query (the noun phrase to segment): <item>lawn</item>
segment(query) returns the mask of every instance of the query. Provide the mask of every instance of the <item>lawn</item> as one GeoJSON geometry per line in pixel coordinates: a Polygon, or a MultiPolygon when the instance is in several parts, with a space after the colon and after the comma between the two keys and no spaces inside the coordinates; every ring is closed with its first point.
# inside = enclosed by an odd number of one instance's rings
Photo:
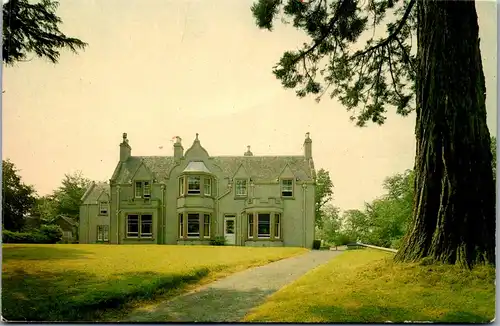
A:
{"type": "Polygon", "coordinates": [[[244,321],[255,322],[325,322],[329,323],[348,322],[385,322],[424,321],[465,323],[470,322],[490,322],[495,316],[495,268],[486,266],[477,267],[472,271],[466,271],[450,265],[398,264],[392,262],[393,254],[369,249],[360,249],[346,252],[326,264],[311,271],[296,281],[270,296],[266,302],[254,309],[245,317],[244,321]]]}
{"type": "Polygon", "coordinates": [[[225,275],[229,273],[303,253],[308,250],[300,248],[262,248],[198,246],[134,245],[12,245],[4,244],[2,252],[3,259],[2,274],[2,316],[10,321],[84,321],[101,320],[110,309],[120,310],[132,302],[146,301],[193,284],[225,275]]]}

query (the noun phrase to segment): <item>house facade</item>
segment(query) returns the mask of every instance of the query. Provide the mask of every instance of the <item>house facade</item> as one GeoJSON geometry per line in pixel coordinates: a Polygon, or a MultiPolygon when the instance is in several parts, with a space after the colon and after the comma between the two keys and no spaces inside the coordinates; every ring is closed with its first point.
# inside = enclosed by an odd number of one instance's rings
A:
{"type": "Polygon", "coordinates": [[[173,156],[134,156],[125,132],[120,147],[120,158],[109,183],[93,183],[84,195],[80,212],[79,243],[139,244],[209,244],[211,239],[224,235],[228,245],[247,246],[290,246],[311,248],[314,238],[315,198],[315,173],[312,155],[312,142],[308,132],[304,141],[304,154],[295,156],[254,156],[249,147],[243,156],[211,156],[202,146],[197,134],[192,146],[185,152],[180,137],[175,139],[173,156]]]}

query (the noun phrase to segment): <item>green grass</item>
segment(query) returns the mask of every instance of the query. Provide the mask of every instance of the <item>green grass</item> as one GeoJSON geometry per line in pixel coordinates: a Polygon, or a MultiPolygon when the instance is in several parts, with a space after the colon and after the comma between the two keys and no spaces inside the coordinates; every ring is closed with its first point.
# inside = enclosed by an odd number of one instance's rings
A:
{"type": "Polygon", "coordinates": [[[470,322],[490,322],[495,316],[495,269],[490,266],[478,266],[472,271],[466,271],[454,266],[444,265],[396,264],[392,260],[393,254],[369,249],[348,251],[326,264],[311,271],[296,281],[270,296],[266,302],[253,310],[245,317],[244,321],[255,322],[325,322],[329,323],[346,322],[385,322],[424,321],[465,323],[470,322]]]}
{"type": "Polygon", "coordinates": [[[140,305],[160,297],[177,294],[195,284],[205,283],[214,279],[242,269],[267,263],[306,252],[304,248],[258,248],[236,247],[194,246],[124,245],[23,245],[5,244],[2,251],[2,316],[11,321],[78,321],[111,320],[116,319],[130,307],[140,305]]]}

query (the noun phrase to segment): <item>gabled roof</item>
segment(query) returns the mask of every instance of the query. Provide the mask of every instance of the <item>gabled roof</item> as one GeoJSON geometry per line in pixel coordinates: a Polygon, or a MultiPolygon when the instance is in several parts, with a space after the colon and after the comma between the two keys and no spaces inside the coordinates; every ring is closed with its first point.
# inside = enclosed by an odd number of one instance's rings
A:
{"type": "MultiPolygon", "coordinates": [[[[287,164],[297,178],[301,180],[312,180],[314,176],[314,172],[310,161],[306,160],[304,156],[217,156],[209,158],[214,164],[221,168],[226,177],[232,177],[242,165],[250,176],[258,180],[273,180],[278,178],[287,164]]],[[[119,183],[125,183],[130,180],[142,161],[147,167],[159,182],[165,181],[173,168],[176,164],[173,156],[132,156],[126,162],[121,164],[116,180],[119,183]]],[[[194,161],[189,163],[187,169],[204,169],[199,163],[194,161]]]]}
{"type": "Polygon", "coordinates": [[[92,182],[82,198],[82,203],[85,204],[95,204],[95,203],[103,192],[107,194],[109,197],[110,193],[110,188],[108,183],[102,182],[92,182]]]}

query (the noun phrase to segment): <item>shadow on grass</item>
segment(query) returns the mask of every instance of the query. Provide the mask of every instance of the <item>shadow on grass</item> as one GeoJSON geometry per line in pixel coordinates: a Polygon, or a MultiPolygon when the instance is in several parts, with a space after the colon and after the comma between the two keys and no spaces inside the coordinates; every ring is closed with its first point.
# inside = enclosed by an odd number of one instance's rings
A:
{"type": "Polygon", "coordinates": [[[419,322],[430,322],[461,323],[481,323],[490,322],[487,317],[461,311],[451,312],[444,315],[439,318],[433,318],[420,312],[398,307],[386,307],[380,306],[360,305],[362,306],[349,308],[336,306],[318,306],[309,308],[308,312],[312,315],[319,317],[325,322],[330,323],[341,323],[345,322],[356,323],[381,323],[385,322],[402,323],[406,321],[419,322]]]}
{"type": "Polygon", "coordinates": [[[87,257],[93,254],[92,252],[86,251],[80,249],[48,246],[17,246],[13,247],[2,247],[2,261],[17,260],[59,260],[78,259],[87,257]]]}
{"type": "Polygon", "coordinates": [[[245,291],[219,287],[217,288],[210,287],[179,296],[169,301],[154,306],[137,309],[127,317],[126,322],[238,322],[244,317],[249,310],[262,303],[266,297],[274,292],[273,290],[252,289],[245,291]]]}
{"type": "Polygon", "coordinates": [[[178,275],[161,274],[153,272],[129,273],[120,274],[111,279],[104,279],[95,274],[88,273],[81,271],[67,271],[63,273],[41,272],[34,274],[28,274],[21,269],[2,273],[2,316],[9,321],[94,321],[98,313],[103,310],[117,308],[131,300],[152,298],[156,295],[190,282],[194,282],[209,274],[207,269],[196,270],[186,274],[178,275]]]}

